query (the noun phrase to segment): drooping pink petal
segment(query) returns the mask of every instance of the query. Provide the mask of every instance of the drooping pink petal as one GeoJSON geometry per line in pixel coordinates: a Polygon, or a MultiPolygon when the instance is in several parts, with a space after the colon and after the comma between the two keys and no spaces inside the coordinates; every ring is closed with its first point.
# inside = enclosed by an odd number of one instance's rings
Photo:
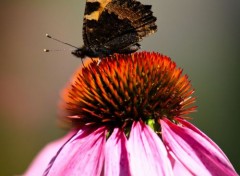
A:
{"type": "Polygon", "coordinates": [[[131,172],[133,176],[144,176],[148,175],[155,176],[169,176],[173,175],[170,161],[169,161],[167,152],[161,140],[157,135],[152,129],[142,122],[134,122],[131,130],[130,137],[128,143],[129,152],[130,156],[130,162],[131,172]]]}
{"type": "MultiPolygon", "coordinates": [[[[227,161],[228,160],[230,162],[229,160],[223,151],[219,148],[217,144],[213,141],[205,134],[196,127],[187,121],[181,118],[176,118],[182,125],[192,130],[200,135],[207,140],[208,140],[208,142],[212,144],[218,151],[222,153],[223,157],[224,155],[227,161]]],[[[232,169],[234,169],[233,167],[232,165],[232,169]]]]}
{"type": "Polygon", "coordinates": [[[215,148],[215,146],[201,135],[189,128],[177,125],[173,123],[166,119],[162,120],[161,119],[162,134],[163,140],[165,144],[175,155],[180,162],[191,172],[195,175],[205,175],[203,176],[212,175],[224,175],[233,176],[237,175],[231,164],[219,150],[215,148]]]}
{"type": "Polygon", "coordinates": [[[78,132],[77,134],[62,147],[53,160],[49,165],[49,168],[46,170],[44,175],[51,176],[70,176],[76,175],[93,176],[100,175],[103,167],[104,150],[106,131],[104,127],[96,129],[91,128],[87,127],[78,132]]]}
{"type": "Polygon", "coordinates": [[[104,175],[107,176],[130,176],[129,159],[127,149],[127,140],[125,135],[123,131],[117,128],[115,128],[113,132],[109,138],[106,143],[105,152],[105,166],[104,175]]]}
{"type": "Polygon", "coordinates": [[[47,167],[50,161],[55,155],[61,146],[77,132],[76,130],[71,130],[68,134],[64,136],[64,137],[50,143],[45,146],[36,157],[27,170],[23,175],[26,176],[42,176],[43,173],[47,167]]]}

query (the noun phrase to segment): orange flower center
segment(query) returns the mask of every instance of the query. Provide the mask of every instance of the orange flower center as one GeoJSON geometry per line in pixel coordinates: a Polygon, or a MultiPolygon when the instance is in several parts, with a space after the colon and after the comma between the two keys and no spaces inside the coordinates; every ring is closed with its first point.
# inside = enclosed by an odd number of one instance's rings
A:
{"type": "Polygon", "coordinates": [[[89,66],[82,69],[74,76],[73,81],[64,92],[63,103],[64,110],[75,125],[104,125],[110,128],[120,127],[128,129],[131,125],[133,121],[141,120],[151,125],[153,123],[156,131],[160,130],[158,123],[159,119],[165,117],[172,120],[176,117],[181,117],[195,110],[196,106],[191,106],[195,99],[191,96],[194,92],[186,75],[182,75],[182,69],[176,67],[176,64],[168,57],[158,53],[141,52],[133,54],[123,55],[117,54],[103,59],[99,65],[94,60],[89,66]]]}

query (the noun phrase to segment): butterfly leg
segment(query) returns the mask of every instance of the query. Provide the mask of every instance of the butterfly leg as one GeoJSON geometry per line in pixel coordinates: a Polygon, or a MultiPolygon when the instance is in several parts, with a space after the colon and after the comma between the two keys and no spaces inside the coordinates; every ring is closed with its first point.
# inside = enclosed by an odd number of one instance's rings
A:
{"type": "Polygon", "coordinates": [[[85,66],[83,60],[83,58],[81,58],[81,61],[84,68],[85,66]]]}

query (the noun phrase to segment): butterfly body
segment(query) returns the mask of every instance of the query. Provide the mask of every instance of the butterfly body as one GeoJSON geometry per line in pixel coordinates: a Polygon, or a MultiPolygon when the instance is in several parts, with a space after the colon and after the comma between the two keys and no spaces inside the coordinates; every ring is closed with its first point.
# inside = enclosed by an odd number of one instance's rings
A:
{"type": "Polygon", "coordinates": [[[84,20],[83,27],[83,36],[84,46],[73,51],[72,54],[78,57],[83,58],[87,56],[90,57],[103,57],[117,53],[124,54],[131,53],[137,51],[140,47],[139,43],[142,39],[144,37],[157,31],[157,27],[155,23],[156,19],[157,18],[152,15],[151,6],[142,4],[135,0],[87,0],[85,10],[84,20]]]}

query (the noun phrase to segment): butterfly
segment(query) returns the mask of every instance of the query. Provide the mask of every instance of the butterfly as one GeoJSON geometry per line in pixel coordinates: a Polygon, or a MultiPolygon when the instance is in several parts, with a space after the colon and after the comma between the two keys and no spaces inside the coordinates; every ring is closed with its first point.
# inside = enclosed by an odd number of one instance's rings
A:
{"type": "Polygon", "coordinates": [[[82,59],[86,57],[97,57],[101,58],[107,56],[117,53],[123,54],[132,53],[141,48],[139,43],[142,39],[144,37],[154,33],[157,31],[156,21],[156,17],[153,16],[153,12],[151,10],[151,5],[142,5],[139,1],[135,0],[87,0],[86,3],[84,16],[83,23],[83,29],[82,33],[84,45],[76,50],[72,51],[72,54],[82,59]]]}

